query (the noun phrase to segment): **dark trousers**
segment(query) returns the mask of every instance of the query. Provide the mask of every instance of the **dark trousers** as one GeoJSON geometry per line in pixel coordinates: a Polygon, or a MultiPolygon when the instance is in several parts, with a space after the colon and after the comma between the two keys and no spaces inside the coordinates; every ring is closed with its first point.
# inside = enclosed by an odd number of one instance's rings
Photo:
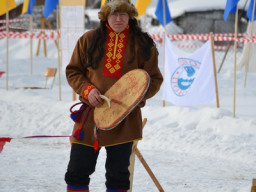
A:
{"type": "MultiPolygon", "coordinates": [[[[130,154],[131,156],[133,142],[128,142],[130,143],[121,144],[108,147],[105,147],[107,156],[105,165],[106,171],[106,187],[110,189],[119,189],[128,190],[130,187],[130,183],[129,179],[130,175],[128,168],[130,164],[130,154]]],[[[90,176],[95,170],[97,160],[99,151],[95,152],[94,148],[87,146],[73,143],[71,149],[70,159],[67,171],[65,175],[65,180],[68,185],[83,186],[89,185],[90,181],[90,176]]]]}

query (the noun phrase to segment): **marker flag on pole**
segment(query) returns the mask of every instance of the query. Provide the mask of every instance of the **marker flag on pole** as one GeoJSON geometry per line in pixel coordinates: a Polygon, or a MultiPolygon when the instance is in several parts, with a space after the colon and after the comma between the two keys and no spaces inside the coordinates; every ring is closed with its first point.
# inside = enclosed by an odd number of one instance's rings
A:
{"type": "Polygon", "coordinates": [[[146,10],[149,5],[151,4],[151,0],[137,0],[135,8],[136,7],[138,11],[138,18],[141,16],[146,14],[146,10]]]}
{"type": "Polygon", "coordinates": [[[59,0],[45,0],[45,3],[43,12],[43,16],[46,18],[50,17],[49,16],[52,12],[52,11],[56,9],[58,4],[59,4],[59,0]]]}
{"type": "Polygon", "coordinates": [[[256,19],[256,9],[255,11],[256,7],[256,4],[254,8],[253,7],[254,3],[254,0],[251,0],[247,11],[247,16],[250,21],[252,21],[253,19],[253,9],[254,9],[254,22],[256,19]]]}
{"type": "Polygon", "coordinates": [[[181,53],[181,51],[176,48],[166,36],[165,39],[165,62],[164,83],[163,100],[169,101],[175,105],[186,106],[198,105],[210,103],[216,101],[216,96],[215,89],[213,68],[211,48],[211,42],[207,41],[204,45],[191,55],[189,56],[184,56],[180,57],[179,55],[186,55],[186,53],[181,53]]]}
{"type": "Polygon", "coordinates": [[[22,14],[28,13],[26,14],[32,15],[33,13],[33,6],[36,2],[36,0],[24,0],[22,11],[22,14]]]}
{"type": "Polygon", "coordinates": [[[5,137],[7,138],[0,138],[0,153],[1,153],[3,149],[5,144],[7,143],[5,142],[10,142],[12,138],[5,137]]]}
{"type": "Polygon", "coordinates": [[[163,10],[163,0],[158,0],[158,3],[156,9],[155,14],[157,17],[159,21],[163,26],[166,25],[172,21],[171,15],[169,9],[169,7],[166,0],[164,0],[165,4],[165,10],[163,10]],[[165,11],[165,16],[166,20],[165,18],[166,23],[164,23],[164,13],[165,11]]]}
{"type": "Polygon", "coordinates": [[[7,5],[7,1],[8,1],[8,11],[12,10],[12,9],[16,8],[16,5],[15,0],[5,0],[0,0],[0,16],[5,14],[6,13],[7,5]]]}
{"type": "Polygon", "coordinates": [[[226,5],[224,12],[224,20],[227,22],[228,17],[230,13],[234,13],[236,12],[237,4],[239,1],[240,0],[227,0],[226,5]]]}

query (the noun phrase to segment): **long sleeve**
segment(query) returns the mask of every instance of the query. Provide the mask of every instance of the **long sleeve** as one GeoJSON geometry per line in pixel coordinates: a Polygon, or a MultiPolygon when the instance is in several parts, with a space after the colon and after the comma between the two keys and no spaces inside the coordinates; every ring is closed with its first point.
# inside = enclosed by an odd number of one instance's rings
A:
{"type": "Polygon", "coordinates": [[[158,66],[158,52],[156,48],[157,47],[152,47],[151,52],[151,56],[149,60],[144,63],[144,70],[147,71],[151,79],[150,85],[148,89],[147,93],[144,98],[144,100],[148,99],[154,96],[159,90],[163,81],[163,77],[158,66]]]}

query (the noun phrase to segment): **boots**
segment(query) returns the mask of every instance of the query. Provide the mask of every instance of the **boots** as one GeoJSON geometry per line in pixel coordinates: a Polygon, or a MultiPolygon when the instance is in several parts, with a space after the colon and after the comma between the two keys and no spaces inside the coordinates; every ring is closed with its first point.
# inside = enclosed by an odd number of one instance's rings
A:
{"type": "Polygon", "coordinates": [[[89,187],[87,186],[76,186],[68,185],[67,188],[67,192],[89,192],[89,187]]]}

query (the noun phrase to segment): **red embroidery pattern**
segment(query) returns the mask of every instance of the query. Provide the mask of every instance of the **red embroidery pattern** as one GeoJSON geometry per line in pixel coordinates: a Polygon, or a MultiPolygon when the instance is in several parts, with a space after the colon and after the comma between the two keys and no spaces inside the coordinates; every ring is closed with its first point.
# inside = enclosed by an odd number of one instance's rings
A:
{"type": "Polygon", "coordinates": [[[95,86],[90,84],[88,84],[85,88],[83,92],[83,97],[87,99],[88,99],[88,96],[91,90],[95,88],[95,86]]]}
{"type": "Polygon", "coordinates": [[[125,49],[128,31],[129,31],[129,24],[123,32],[117,33],[116,33],[107,25],[108,34],[107,37],[106,51],[105,55],[104,62],[103,76],[107,76],[111,77],[120,78],[121,76],[123,62],[125,49]]]}

